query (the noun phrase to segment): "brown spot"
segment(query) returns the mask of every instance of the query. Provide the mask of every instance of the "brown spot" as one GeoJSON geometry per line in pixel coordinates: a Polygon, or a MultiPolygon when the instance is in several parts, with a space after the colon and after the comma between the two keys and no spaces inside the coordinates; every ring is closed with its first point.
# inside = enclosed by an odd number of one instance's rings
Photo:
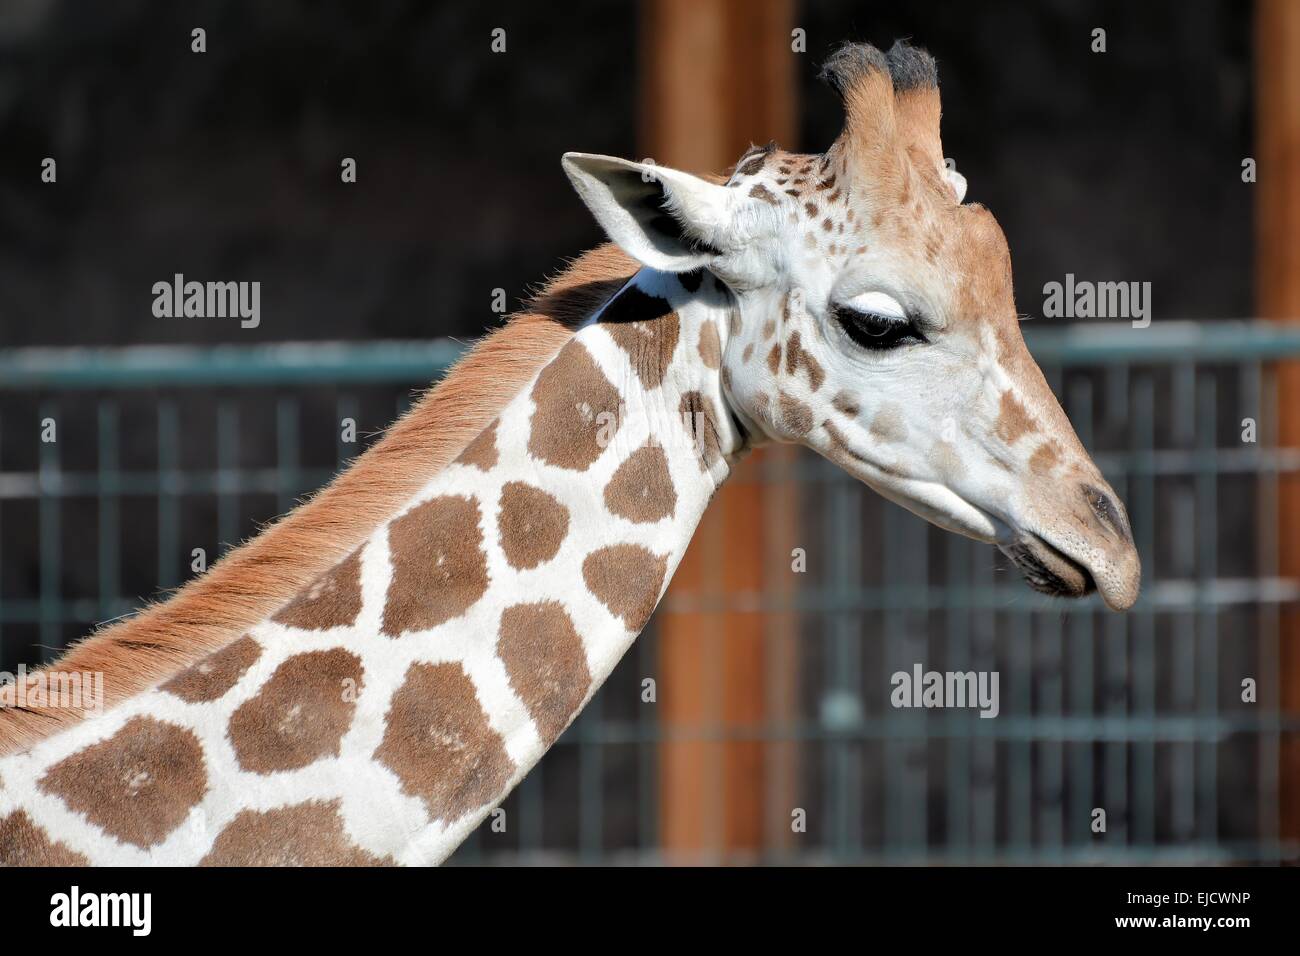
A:
{"type": "Polygon", "coordinates": [[[851,418],[856,418],[860,411],[860,406],[856,399],[852,394],[845,391],[840,391],[832,400],[833,407],[838,411],[851,418]]]}
{"type": "Polygon", "coordinates": [[[657,556],[639,545],[621,544],[596,550],[587,556],[583,564],[583,574],[587,587],[613,615],[620,617],[630,631],[640,632],[656,606],[667,570],[667,558],[657,556]]]}
{"type": "Polygon", "coordinates": [[[413,664],[406,673],[402,686],[394,693],[386,719],[385,734],[374,756],[397,775],[404,793],[422,800],[433,819],[450,822],[501,797],[515,769],[501,737],[491,726],[477,696],[474,684],[459,663],[435,664],[413,664]]]}
{"type": "Polygon", "coordinates": [[[790,335],[789,341],[785,347],[785,371],[793,375],[802,368],[809,377],[809,385],[813,386],[814,392],[822,387],[822,383],[826,378],[826,372],[823,371],[822,366],[801,344],[800,334],[796,328],[790,335]]]}
{"type": "Polygon", "coordinates": [[[816,189],[819,191],[823,191],[834,188],[836,181],[836,176],[832,173],[817,184],[816,189]]]}
{"type": "Polygon", "coordinates": [[[858,255],[862,255],[866,253],[867,249],[867,245],[861,245],[856,248],[855,253],[858,255]]]}
{"type": "Polygon", "coordinates": [[[1008,389],[1002,393],[999,414],[995,427],[998,436],[1010,445],[1027,432],[1034,430],[1034,425],[1025,408],[1008,389]]]}
{"type": "Polygon", "coordinates": [[[838,188],[827,198],[828,203],[835,203],[839,199],[841,192],[838,188]]]}
{"type": "Polygon", "coordinates": [[[891,403],[885,403],[874,417],[869,426],[869,433],[881,441],[890,442],[900,442],[906,437],[907,429],[900,411],[898,407],[891,403]]]}
{"type": "Polygon", "coordinates": [[[749,342],[745,347],[742,353],[742,362],[747,363],[751,360],[754,350],[754,344],[749,342]]]}
{"type": "Polygon", "coordinates": [[[592,682],[584,647],[569,615],[559,602],[549,601],[540,603],[520,604],[507,608],[502,615],[496,650],[506,669],[512,688],[524,703],[537,726],[545,746],[549,747],[565,728],[585,699],[592,682]]]}
{"type": "Polygon", "coordinates": [[[326,802],[316,800],[261,812],[248,810],[239,812],[217,836],[210,851],[200,862],[200,866],[318,867],[323,866],[392,866],[396,863],[389,857],[379,858],[358,847],[347,834],[339,810],[339,799],[326,802]]]}
{"type": "MultiPolygon", "coordinates": [[[[585,470],[600,457],[606,442],[620,426],[618,393],[580,342],[571,340],[540,373],[530,394],[536,407],[532,417],[528,448],[530,454],[552,465],[578,471],[585,470]]],[[[676,336],[675,317],[672,335],[676,336]]]]}
{"type": "Polygon", "coordinates": [[[715,370],[720,367],[721,359],[721,344],[716,324],[710,320],[704,322],[700,329],[698,345],[698,351],[701,359],[708,368],[715,370]]]}
{"type": "Polygon", "coordinates": [[[819,390],[825,376],[822,367],[812,355],[802,348],[800,333],[796,330],[791,333],[786,349],[786,363],[787,373],[793,375],[801,368],[805,370],[812,390],[815,392],[819,390]]]}
{"type": "Polygon", "coordinates": [[[737,172],[742,176],[752,176],[761,171],[768,157],[767,153],[761,153],[747,161],[738,168],[737,172]]]}
{"type": "Polygon", "coordinates": [[[778,393],[778,405],[782,424],[791,435],[800,436],[806,434],[811,430],[813,421],[812,412],[808,405],[790,396],[783,391],[778,393]]]}
{"type": "Polygon", "coordinates": [[[811,202],[806,202],[804,206],[807,215],[811,218],[815,218],[818,214],[819,210],[816,204],[811,202]]]}
{"type": "Polygon", "coordinates": [[[73,851],[63,843],[51,840],[45,830],[34,823],[24,811],[16,810],[7,817],[0,819],[0,866],[30,866],[53,867],[89,866],[89,859],[73,851]]]}
{"type": "Polygon", "coordinates": [[[225,647],[209,655],[190,667],[183,670],[162,685],[160,689],[173,694],[186,702],[195,703],[215,700],[225,695],[261,654],[262,648],[250,635],[245,635],[225,647]]]}
{"type": "Polygon", "coordinates": [[[793,197],[801,196],[799,190],[793,188],[789,188],[784,190],[785,193],[793,197]]]}
{"type": "Polygon", "coordinates": [[[628,356],[636,374],[646,388],[651,389],[659,386],[671,362],[679,336],[680,322],[676,312],[670,311],[660,317],[653,320],[603,324],[615,342],[628,356]]]}
{"type": "Polygon", "coordinates": [[[787,341],[786,346],[786,366],[787,374],[794,374],[797,370],[799,366],[800,352],[800,343],[801,337],[798,330],[794,330],[787,341]]]}
{"type": "Polygon", "coordinates": [[[1049,440],[1038,447],[1034,452],[1029,461],[1029,467],[1033,474],[1044,477],[1050,474],[1059,464],[1061,460],[1060,446],[1057,442],[1049,440]]]}
{"type": "Polygon", "coordinates": [[[770,192],[763,184],[759,183],[754,185],[751,189],[749,194],[755,198],[773,205],[779,205],[777,197],[770,192]]]}
{"type": "Polygon", "coordinates": [[[767,356],[767,364],[772,374],[775,375],[779,373],[781,362],[781,345],[778,343],[773,345],[767,356]]]}
{"type": "Polygon", "coordinates": [[[698,391],[683,393],[679,405],[679,414],[695,445],[699,463],[702,470],[706,470],[714,466],[722,458],[720,432],[718,421],[711,402],[698,391]]]}
{"type": "Polygon", "coordinates": [[[825,378],[825,373],[817,360],[807,351],[801,352],[801,363],[807,374],[811,389],[815,392],[819,390],[825,378]]]}
{"type": "Polygon", "coordinates": [[[774,319],[769,319],[764,322],[761,330],[764,341],[765,340],[771,339],[775,333],[776,329],[776,323],[774,319]]]}
{"type": "Polygon", "coordinates": [[[459,463],[472,466],[484,471],[488,471],[498,463],[498,452],[496,446],[496,436],[499,419],[495,419],[466,446],[456,460],[459,463]]]}
{"type": "Polygon", "coordinates": [[[241,768],[263,774],[302,768],[324,757],[339,755],[341,739],[352,723],[356,697],[362,685],[362,666],[359,657],[340,648],[297,654],[281,663],[255,696],[240,706],[231,717],[227,733],[241,768]]]}
{"type": "Polygon", "coordinates": [[[677,498],[664,452],[659,446],[651,443],[639,448],[617,469],[604,490],[605,505],[611,513],[637,523],[653,523],[673,515],[677,498]]]}
{"type": "Polygon", "coordinates": [[[133,717],[111,737],[75,753],[51,767],[39,783],[40,789],[62,798],[67,805],[117,839],[144,849],[158,844],[179,826],[208,789],[202,746],[194,732],[150,717],[133,717]]]}
{"type": "Polygon", "coordinates": [[[465,497],[441,496],[419,505],[390,524],[388,532],[392,573],[387,592],[382,625],[383,633],[396,637],[404,632],[432,628],[462,614],[482,597],[489,583],[486,557],[483,550],[477,502],[465,497]]]}
{"type": "Polygon", "coordinates": [[[557,553],[568,532],[569,516],[567,508],[547,492],[522,482],[512,481],[503,486],[500,498],[498,520],[501,546],[509,564],[516,569],[530,569],[552,559],[557,553]]]}
{"type": "Polygon", "coordinates": [[[825,218],[822,222],[822,229],[827,232],[830,232],[832,229],[834,224],[830,218],[825,218]]]}
{"type": "Polygon", "coordinates": [[[275,622],[300,629],[319,630],[352,625],[360,612],[362,604],[360,580],[360,549],[356,549],[343,561],[317,579],[271,618],[275,622]]]}

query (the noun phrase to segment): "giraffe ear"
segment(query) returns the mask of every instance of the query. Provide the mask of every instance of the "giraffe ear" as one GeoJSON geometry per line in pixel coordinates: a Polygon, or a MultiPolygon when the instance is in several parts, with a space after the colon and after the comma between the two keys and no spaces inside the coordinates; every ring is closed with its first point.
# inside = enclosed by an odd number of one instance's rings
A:
{"type": "Polygon", "coordinates": [[[607,156],[567,152],[561,163],[573,186],[610,238],[625,251],[650,268],[673,272],[685,272],[707,266],[725,254],[730,244],[736,192],[690,174],[649,163],[639,163],[607,156]]]}

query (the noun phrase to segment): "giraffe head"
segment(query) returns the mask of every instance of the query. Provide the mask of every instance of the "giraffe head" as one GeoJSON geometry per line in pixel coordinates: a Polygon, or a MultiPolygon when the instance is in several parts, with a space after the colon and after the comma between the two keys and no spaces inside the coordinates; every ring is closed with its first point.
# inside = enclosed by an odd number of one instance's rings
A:
{"type": "Polygon", "coordinates": [[[940,102],[934,61],[927,53],[900,43],[885,54],[868,45],[846,45],[826,63],[824,73],[844,99],[846,122],[840,137],[821,155],[790,154],[768,145],[743,154],[725,185],[654,165],[585,154],[567,154],[563,164],[577,190],[614,241],[649,268],[676,273],[707,268],[726,284],[736,299],[723,353],[722,380],[730,408],[756,441],[798,442],[811,447],[887,497],[940,526],[1000,546],[1037,590],[1076,597],[1097,589],[1111,608],[1125,609],[1137,599],[1140,562],[1123,507],[1081,444],[1019,334],[1006,239],[990,211],[963,201],[967,183],[944,162],[939,133],[940,102]]]}

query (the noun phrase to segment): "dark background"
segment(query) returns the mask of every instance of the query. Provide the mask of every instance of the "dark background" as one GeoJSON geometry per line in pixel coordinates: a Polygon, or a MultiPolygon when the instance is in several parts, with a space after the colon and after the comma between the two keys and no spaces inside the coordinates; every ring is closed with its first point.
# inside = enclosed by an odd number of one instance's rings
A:
{"type": "MultiPolygon", "coordinates": [[[[635,156],[638,9],[630,2],[351,3],[129,2],[64,3],[30,0],[0,7],[0,346],[474,336],[492,323],[491,290],[504,287],[513,307],[531,286],[601,236],[560,172],[559,156],[570,149],[635,156]],[[150,286],[177,273],[201,280],[261,280],[262,324],[255,330],[221,319],[156,319],[150,286]],[[341,184],[338,163],[347,155],[358,161],[358,183],[341,184]],[[44,156],[58,159],[58,184],[39,182],[44,156]],[[208,53],[190,53],[190,29],[206,27],[208,53]],[[490,32],[497,25],[507,30],[507,53],[490,52],[490,32]]],[[[969,199],[992,207],[1012,245],[1021,312],[1038,314],[1043,283],[1065,277],[1153,282],[1156,318],[1245,316],[1251,313],[1251,192],[1240,180],[1240,160],[1251,153],[1249,17],[1246,4],[1226,2],[808,2],[797,13],[809,50],[796,56],[803,118],[798,149],[822,150],[839,131],[839,104],[815,74],[827,51],[850,37],[886,45],[907,35],[937,55],[943,84],[945,150],[970,181],[969,199]],[[1090,53],[1090,32],[1107,29],[1108,53],[1090,53]]]]}

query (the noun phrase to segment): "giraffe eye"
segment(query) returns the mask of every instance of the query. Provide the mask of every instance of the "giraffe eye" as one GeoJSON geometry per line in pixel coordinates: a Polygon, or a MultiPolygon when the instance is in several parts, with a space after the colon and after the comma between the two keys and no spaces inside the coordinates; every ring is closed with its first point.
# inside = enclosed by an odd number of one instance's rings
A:
{"type": "Polygon", "coordinates": [[[888,351],[905,345],[924,343],[928,341],[912,319],[905,316],[894,316],[875,311],[866,311],[845,305],[835,304],[832,308],[832,315],[852,341],[862,347],[874,351],[888,351]]]}

